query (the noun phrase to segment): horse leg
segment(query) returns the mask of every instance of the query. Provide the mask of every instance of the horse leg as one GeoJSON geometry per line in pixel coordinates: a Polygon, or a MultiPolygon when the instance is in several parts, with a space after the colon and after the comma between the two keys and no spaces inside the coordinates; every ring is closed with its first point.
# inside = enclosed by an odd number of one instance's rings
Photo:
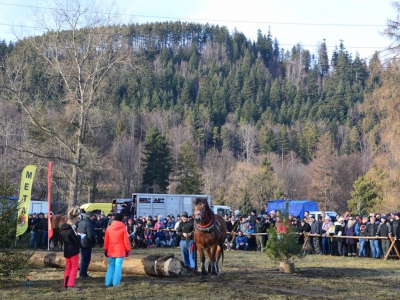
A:
{"type": "Polygon", "coordinates": [[[208,259],[209,259],[208,264],[208,273],[212,273],[212,251],[210,247],[206,248],[206,251],[208,259]]]}
{"type": "Polygon", "coordinates": [[[206,276],[207,274],[205,268],[205,256],[202,246],[198,243],[196,243],[197,251],[199,252],[201,264],[201,274],[202,276],[206,276]]]}
{"type": "Polygon", "coordinates": [[[216,272],[219,273],[219,261],[221,256],[221,252],[223,251],[220,246],[217,246],[215,258],[215,262],[216,272]]]}
{"type": "Polygon", "coordinates": [[[209,257],[210,261],[209,267],[209,271],[212,275],[217,276],[216,259],[216,255],[217,245],[213,245],[213,246],[207,249],[208,250],[207,253],[209,257]]]}

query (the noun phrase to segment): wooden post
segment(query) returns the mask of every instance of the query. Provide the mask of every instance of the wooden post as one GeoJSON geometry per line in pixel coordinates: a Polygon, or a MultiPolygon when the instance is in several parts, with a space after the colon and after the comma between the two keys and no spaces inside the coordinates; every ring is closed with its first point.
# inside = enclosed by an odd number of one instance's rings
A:
{"type": "Polygon", "coordinates": [[[390,232],[389,237],[389,238],[391,242],[391,246],[389,247],[388,251],[385,256],[384,258],[385,260],[389,257],[396,257],[400,259],[400,254],[397,248],[396,243],[396,239],[392,237],[392,235],[390,232]],[[393,247],[395,251],[397,255],[398,256],[394,255],[390,255],[391,250],[393,247]]]}
{"type": "MultiPolygon", "coordinates": [[[[122,273],[141,275],[164,276],[178,276],[182,269],[181,261],[172,254],[166,255],[132,255],[124,259],[122,273]]],[[[41,266],[61,268],[65,268],[65,259],[62,252],[58,252],[36,251],[30,260],[35,266],[41,266]]],[[[106,272],[108,265],[108,258],[101,253],[92,253],[91,260],[88,269],[90,271],[99,271],[106,272]]]]}

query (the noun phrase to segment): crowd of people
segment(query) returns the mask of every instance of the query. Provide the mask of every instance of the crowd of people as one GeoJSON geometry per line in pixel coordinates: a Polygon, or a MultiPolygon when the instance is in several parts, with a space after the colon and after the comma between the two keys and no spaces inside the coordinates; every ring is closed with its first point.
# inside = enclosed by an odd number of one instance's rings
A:
{"type": "MultiPolygon", "coordinates": [[[[298,242],[303,245],[307,239],[305,247],[309,254],[354,257],[369,257],[379,259],[383,257],[388,253],[391,243],[389,235],[396,239],[396,248],[400,250],[400,213],[391,212],[386,214],[377,213],[361,216],[357,214],[353,215],[347,213],[333,217],[328,215],[323,212],[318,216],[311,215],[306,210],[304,218],[296,217],[289,214],[287,222],[281,220],[277,212],[273,211],[267,212],[265,207],[258,216],[257,211],[253,210],[249,216],[244,216],[238,211],[235,212],[235,216],[225,216],[228,234],[225,244],[226,249],[231,250],[254,250],[263,251],[268,240],[268,231],[271,227],[275,228],[278,234],[287,231],[287,226],[293,226],[293,231],[299,234],[298,242]]],[[[395,254],[393,249],[391,254],[395,254]]]]}
{"type": "MultiPolygon", "coordinates": [[[[195,249],[193,240],[194,224],[193,217],[184,212],[176,217],[168,214],[164,219],[160,216],[131,216],[123,212],[116,214],[111,213],[107,215],[102,212],[95,213],[91,212],[86,213],[81,221],[68,219],[60,228],[62,239],[58,239],[55,232],[53,239],[54,248],[57,247],[58,240],[63,241],[66,268],[64,276],[64,287],[68,290],[76,290],[75,281],[79,271],[79,279],[85,279],[92,278],[87,272],[91,260],[92,248],[97,246],[104,248],[104,254],[110,260],[105,280],[105,286],[117,286],[121,280],[122,274],[122,265],[125,257],[130,255],[131,248],[174,247],[180,248],[185,265],[195,270],[195,249]],[[79,253],[81,258],[79,263],[79,253]]],[[[279,235],[287,231],[289,226],[299,235],[298,243],[305,246],[306,251],[311,254],[337,256],[382,258],[389,251],[390,243],[389,234],[396,239],[396,247],[400,250],[400,213],[394,213],[382,214],[378,213],[361,216],[347,213],[333,217],[328,215],[323,212],[317,217],[306,211],[304,218],[288,215],[288,220],[282,220],[278,213],[274,211],[268,212],[265,206],[258,215],[255,209],[247,216],[242,215],[237,209],[234,216],[224,215],[227,228],[227,236],[224,246],[226,250],[264,251],[268,238],[269,229],[274,228],[279,235]]],[[[47,247],[47,215],[40,213],[31,215],[29,221],[30,247],[34,249],[43,249],[47,247]]]]}

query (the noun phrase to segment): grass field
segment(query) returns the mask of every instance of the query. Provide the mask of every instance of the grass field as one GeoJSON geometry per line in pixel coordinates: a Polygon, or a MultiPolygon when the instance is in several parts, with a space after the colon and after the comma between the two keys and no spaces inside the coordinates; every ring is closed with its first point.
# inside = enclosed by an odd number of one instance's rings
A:
{"type": "MultiPolygon", "coordinates": [[[[279,273],[277,264],[270,261],[264,253],[257,252],[230,251],[225,253],[225,259],[222,272],[217,278],[203,277],[195,275],[174,277],[155,277],[131,275],[124,275],[121,284],[116,287],[104,287],[104,272],[90,272],[94,279],[84,280],[77,279],[76,286],[82,290],[66,292],[63,288],[63,269],[45,268],[35,267],[31,269],[31,287],[27,291],[24,281],[6,284],[0,292],[0,299],[153,299],[314,299],[400,299],[400,260],[385,260],[310,255],[301,260],[295,260],[295,274],[285,274],[279,273]]],[[[173,253],[181,259],[180,251],[176,248],[172,249],[154,249],[133,251],[131,255],[151,253],[173,253]]],[[[102,251],[98,248],[93,251],[102,251]]]]}

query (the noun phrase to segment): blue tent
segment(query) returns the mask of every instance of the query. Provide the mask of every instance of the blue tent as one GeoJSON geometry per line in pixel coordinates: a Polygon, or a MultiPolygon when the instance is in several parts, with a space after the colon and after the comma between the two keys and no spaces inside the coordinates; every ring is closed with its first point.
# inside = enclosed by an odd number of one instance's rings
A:
{"type": "Polygon", "coordinates": [[[286,208],[286,202],[289,202],[289,214],[291,214],[295,217],[300,216],[302,219],[304,216],[304,212],[307,211],[318,211],[318,206],[317,202],[309,200],[272,200],[274,201],[270,201],[267,203],[268,207],[268,211],[267,209],[268,215],[273,209],[276,213],[276,211],[281,210],[283,214],[285,214],[286,208]]]}

